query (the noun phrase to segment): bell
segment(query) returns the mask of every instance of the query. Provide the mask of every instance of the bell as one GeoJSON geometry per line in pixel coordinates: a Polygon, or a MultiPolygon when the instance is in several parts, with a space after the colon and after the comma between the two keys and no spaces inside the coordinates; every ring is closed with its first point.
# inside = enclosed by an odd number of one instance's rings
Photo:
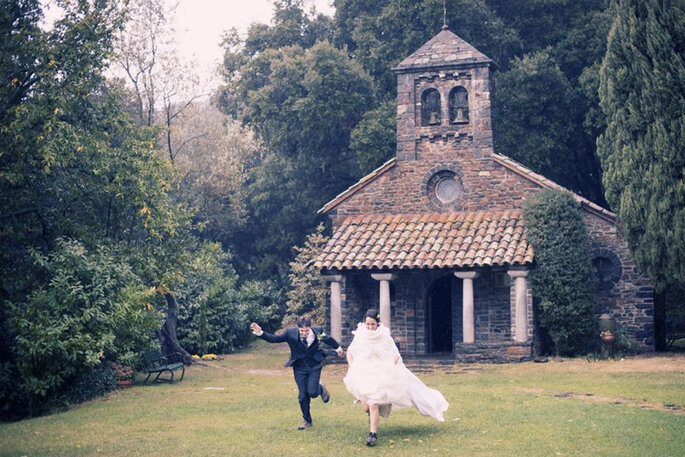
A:
{"type": "Polygon", "coordinates": [[[459,107],[455,109],[455,119],[454,117],[455,122],[462,122],[467,120],[464,115],[464,108],[459,107]]]}
{"type": "Polygon", "coordinates": [[[437,119],[437,114],[435,111],[431,111],[429,117],[429,125],[434,125],[439,124],[438,117],[437,119]]]}

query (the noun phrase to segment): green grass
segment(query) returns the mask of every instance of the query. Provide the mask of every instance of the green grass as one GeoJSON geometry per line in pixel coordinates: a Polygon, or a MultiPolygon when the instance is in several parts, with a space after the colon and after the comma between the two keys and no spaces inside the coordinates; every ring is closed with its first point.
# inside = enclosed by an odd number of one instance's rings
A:
{"type": "Polygon", "coordinates": [[[118,391],[107,398],[89,402],[62,413],[13,423],[0,423],[0,456],[127,456],[366,456],[424,456],[429,455],[482,456],[640,456],[685,456],[685,356],[681,355],[616,361],[554,360],[546,364],[480,365],[441,366],[431,373],[416,372],[425,383],[440,390],[451,404],[443,424],[427,418],[410,409],[395,411],[379,427],[379,447],[366,449],[367,419],[359,405],[354,405],[342,382],[347,366],[341,365],[326,366],[323,378],[333,397],[325,406],[317,399],[312,402],[314,428],[303,433],[295,429],[301,422],[291,370],[282,367],[287,357],[285,345],[271,345],[259,342],[250,349],[204,366],[191,366],[181,383],[140,386],[118,391]]]}

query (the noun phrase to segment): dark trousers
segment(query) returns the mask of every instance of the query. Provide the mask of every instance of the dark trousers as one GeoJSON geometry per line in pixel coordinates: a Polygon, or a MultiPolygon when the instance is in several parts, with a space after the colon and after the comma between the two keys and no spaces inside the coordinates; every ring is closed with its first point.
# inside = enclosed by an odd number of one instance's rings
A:
{"type": "Polygon", "coordinates": [[[322,368],[321,364],[312,365],[311,367],[301,361],[292,366],[295,380],[298,387],[298,399],[304,420],[311,423],[312,421],[310,410],[310,399],[317,397],[320,393],[320,377],[322,368]]]}

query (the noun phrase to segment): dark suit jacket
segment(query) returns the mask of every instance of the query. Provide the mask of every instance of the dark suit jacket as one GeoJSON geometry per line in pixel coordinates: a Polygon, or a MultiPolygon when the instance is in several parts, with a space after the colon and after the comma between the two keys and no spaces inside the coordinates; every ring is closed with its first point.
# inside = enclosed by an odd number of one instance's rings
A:
{"type": "Polygon", "coordinates": [[[314,342],[305,349],[300,339],[298,328],[294,327],[288,328],[281,333],[276,335],[265,332],[258,337],[270,343],[276,343],[287,342],[290,348],[291,353],[290,358],[284,366],[288,367],[292,366],[300,360],[303,360],[311,367],[322,363],[326,356],[321,347],[322,342],[336,350],[340,346],[335,339],[323,333],[322,327],[311,327],[311,331],[314,332],[315,337],[314,342]]]}

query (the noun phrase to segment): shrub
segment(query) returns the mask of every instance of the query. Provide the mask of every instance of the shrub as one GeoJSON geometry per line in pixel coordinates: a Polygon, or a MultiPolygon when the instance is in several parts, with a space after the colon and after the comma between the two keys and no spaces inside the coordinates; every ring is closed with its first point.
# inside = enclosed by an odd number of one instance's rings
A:
{"type": "Polygon", "coordinates": [[[75,404],[84,402],[104,395],[109,392],[114,391],[117,387],[117,373],[105,364],[101,364],[94,367],[90,367],[78,373],[72,382],[68,386],[66,390],[66,399],[68,403],[75,404]]]}
{"type": "Polygon", "coordinates": [[[17,384],[16,380],[21,378],[17,369],[16,364],[9,361],[4,361],[0,363],[0,417],[4,420],[16,420],[28,416],[28,405],[29,399],[21,383],[17,384]]]}
{"type": "Polygon", "coordinates": [[[586,229],[579,206],[570,193],[553,190],[543,190],[528,199],[523,214],[527,225],[527,237],[535,251],[536,267],[531,276],[534,291],[539,302],[539,322],[553,342],[553,349],[557,354],[572,355],[580,353],[587,349],[595,332],[596,320],[594,314],[594,275],[587,247],[588,241],[586,229]]]}
{"type": "Polygon", "coordinates": [[[90,369],[99,366],[102,358],[121,360],[136,359],[141,348],[150,345],[159,324],[160,316],[148,302],[153,291],[145,288],[130,268],[105,247],[89,252],[77,241],[61,240],[48,256],[34,252],[33,257],[41,270],[43,279],[35,291],[24,300],[10,303],[8,324],[14,336],[14,357],[22,388],[29,398],[29,409],[32,414],[38,413],[48,407],[51,400],[57,398],[64,392],[65,382],[90,369]]]}
{"type": "MultiPolygon", "coordinates": [[[[265,331],[274,332],[280,328],[283,317],[283,294],[273,281],[246,281],[241,287],[239,292],[240,302],[244,304],[246,308],[247,317],[250,322],[257,322],[265,331]]],[[[246,333],[250,333],[247,328],[246,333]]]]}
{"type": "Polygon", "coordinates": [[[231,353],[245,343],[246,331],[249,325],[245,306],[240,302],[236,286],[237,276],[228,262],[228,256],[222,252],[218,244],[205,243],[197,253],[194,260],[185,273],[185,280],[180,289],[179,300],[179,319],[177,327],[177,334],[180,344],[191,353],[207,354],[211,352],[218,353],[231,353]]]}

